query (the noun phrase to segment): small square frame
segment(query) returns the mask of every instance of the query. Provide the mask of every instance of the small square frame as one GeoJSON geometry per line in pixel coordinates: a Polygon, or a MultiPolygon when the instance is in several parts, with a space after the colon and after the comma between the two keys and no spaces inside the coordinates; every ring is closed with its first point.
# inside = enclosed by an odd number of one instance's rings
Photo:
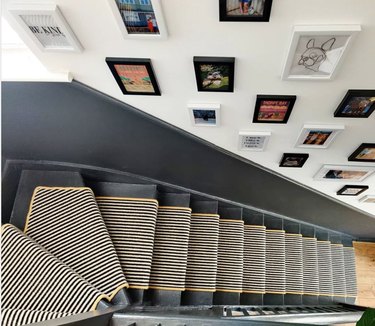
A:
{"type": "Polygon", "coordinates": [[[356,166],[336,165],[323,165],[319,171],[318,171],[314,177],[315,180],[332,182],[343,181],[351,181],[360,182],[364,180],[372,174],[373,174],[375,170],[374,167],[362,166],[356,166]],[[363,176],[357,179],[349,178],[324,178],[324,177],[330,170],[345,171],[359,171],[366,172],[363,176]]]}
{"type": "Polygon", "coordinates": [[[305,153],[284,153],[282,158],[279,164],[279,167],[296,168],[302,168],[305,163],[309,157],[309,154],[305,153]],[[299,165],[291,166],[285,165],[286,161],[286,159],[289,157],[297,157],[302,159],[299,163],[299,165]]]}
{"type": "Polygon", "coordinates": [[[267,123],[286,124],[289,118],[295,103],[297,97],[294,95],[257,95],[257,96],[254,113],[253,118],[253,123],[267,123]],[[259,114],[260,108],[262,101],[288,101],[289,103],[287,111],[283,120],[281,121],[263,120],[259,120],[259,114]]]}
{"type": "Polygon", "coordinates": [[[344,115],[343,111],[348,104],[351,99],[357,97],[374,97],[375,99],[375,90],[348,90],[348,91],[343,99],[334,113],[334,117],[347,118],[367,118],[372,114],[375,109],[375,100],[372,104],[367,112],[363,115],[356,115],[358,116],[345,114],[344,115]]]}
{"type": "Polygon", "coordinates": [[[339,133],[345,129],[345,125],[324,125],[306,124],[301,131],[295,146],[301,148],[317,148],[321,149],[324,148],[328,148],[334,139],[339,133]],[[305,139],[309,135],[310,131],[316,131],[331,132],[331,133],[326,140],[325,140],[323,145],[309,144],[304,144],[305,139]]]}
{"type": "Polygon", "coordinates": [[[116,22],[124,38],[137,39],[141,39],[146,40],[144,39],[155,40],[162,40],[167,39],[168,33],[164,18],[162,9],[161,0],[148,0],[151,2],[157,23],[158,28],[159,30],[159,34],[142,34],[144,33],[135,34],[129,33],[121,16],[121,14],[118,8],[115,0],[107,0],[113,14],[116,22]]]}
{"type": "Polygon", "coordinates": [[[242,151],[255,151],[259,152],[265,150],[268,144],[269,140],[271,136],[271,132],[265,131],[240,131],[239,134],[239,150],[242,151]],[[245,137],[257,137],[264,138],[263,145],[261,148],[255,148],[257,147],[251,148],[246,148],[242,146],[243,144],[243,138],[245,137]]]}
{"type": "Polygon", "coordinates": [[[361,30],[361,25],[315,25],[317,26],[309,25],[297,25],[293,27],[293,32],[289,47],[288,54],[285,60],[282,73],[282,80],[329,80],[335,77],[349,49],[352,44],[355,37],[361,30]],[[331,73],[327,76],[307,75],[291,75],[290,71],[292,67],[296,50],[298,46],[300,38],[306,36],[348,36],[344,49],[340,55],[331,73]]]}
{"type": "Polygon", "coordinates": [[[370,162],[375,163],[375,159],[358,159],[356,158],[364,149],[369,148],[373,148],[375,151],[375,143],[363,143],[349,156],[348,161],[365,162],[370,162]]]}
{"type": "Polygon", "coordinates": [[[359,199],[359,202],[369,204],[374,204],[375,202],[375,195],[366,195],[359,199]],[[369,200],[371,201],[368,201],[369,200]]]}
{"type": "Polygon", "coordinates": [[[337,191],[337,195],[344,196],[357,196],[362,193],[369,189],[369,186],[361,185],[346,185],[337,191]],[[359,191],[353,194],[345,194],[344,192],[349,189],[356,189],[359,191]]]}
{"type": "Polygon", "coordinates": [[[11,16],[17,23],[12,25],[28,46],[28,44],[36,45],[42,52],[82,52],[83,48],[76,36],[56,4],[46,3],[42,3],[14,3],[9,5],[8,10],[11,16]],[[41,42],[34,34],[22,18],[22,15],[26,16],[39,15],[46,15],[51,16],[58,26],[61,31],[65,36],[67,41],[70,45],[70,47],[64,46],[45,47],[41,42]]]}
{"type": "Polygon", "coordinates": [[[161,95],[161,93],[156,79],[150,59],[132,58],[114,58],[110,57],[106,58],[106,62],[114,77],[119,87],[124,95],[161,95]],[[148,92],[130,92],[126,89],[121,80],[115,68],[115,65],[144,65],[146,68],[150,78],[150,82],[151,82],[154,89],[154,93],[148,92]]]}
{"type": "Polygon", "coordinates": [[[215,127],[220,126],[221,121],[220,112],[220,104],[214,103],[210,104],[204,103],[206,104],[197,104],[193,103],[195,104],[188,104],[189,113],[192,125],[198,127],[215,127]],[[194,110],[215,111],[215,124],[203,123],[196,123],[194,115],[194,110]]]}
{"type": "Polygon", "coordinates": [[[199,92],[234,92],[234,73],[235,57],[199,57],[195,56],[193,59],[197,88],[199,92]],[[229,66],[229,72],[228,79],[229,77],[228,90],[212,89],[203,88],[201,79],[200,74],[200,66],[205,64],[210,65],[210,64],[220,66],[225,66],[225,65],[229,66]]]}
{"type": "Polygon", "coordinates": [[[226,14],[227,10],[226,8],[227,0],[219,0],[219,17],[220,21],[227,22],[268,22],[270,19],[271,10],[272,6],[272,0],[265,0],[263,15],[258,17],[256,16],[231,16],[226,14]]]}

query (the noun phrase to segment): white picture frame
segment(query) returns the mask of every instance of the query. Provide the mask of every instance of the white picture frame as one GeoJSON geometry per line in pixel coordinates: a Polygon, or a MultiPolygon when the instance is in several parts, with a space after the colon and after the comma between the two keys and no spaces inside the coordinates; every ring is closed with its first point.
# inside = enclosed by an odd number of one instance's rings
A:
{"type": "Polygon", "coordinates": [[[356,36],[361,30],[361,26],[357,24],[355,25],[298,25],[294,26],[287,56],[285,60],[282,72],[282,80],[329,80],[335,77],[344,59],[356,36]]]}
{"type": "Polygon", "coordinates": [[[375,195],[366,195],[362,197],[359,200],[359,202],[369,204],[375,204],[375,195]]]}
{"type": "Polygon", "coordinates": [[[351,181],[360,182],[364,180],[368,177],[375,172],[375,167],[363,166],[341,165],[333,165],[327,164],[329,165],[323,165],[319,171],[318,171],[314,177],[314,180],[333,182],[342,181],[346,182],[351,181]]]}
{"type": "Polygon", "coordinates": [[[215,127],[220,126],[221,122],[220,111],[220,104],[216,103],[210,103],[212,104],[205,103],[201,104],[193,103],[188,105],[189,114],[192,125],[196,127],[215,127]]]}
{"type": "Polygon", "coordinates": [[[239,131],[239,140],[238,147],[240,151],[254,151],[258,152],[265,151],[272,133],[268,131],[239,131]]]}
{"type": "MultiPolygon", "coordinates": [[[[159,40],[163,40],[168,37],[168,33],[162,10],[161,0],[122,0],[123,2],[130,1],[129,5],[135,5],[143,1],[146,1],[150,3],[152,7],[152,11],[149,15],[153,15],[154,26],[157,26],[158,34],[137,33],[133,33],[129,32],[116,1],[117,0],[107,0],[112,12],[116,22],[124,38],[128,39],[159,40]]],[[[135,13],[131,10],[129,10],[128,15],[133,16],[134,22],[142,21],[143,17],[141,18],[135,13]]],[[[125,3],[122,5],[126,5],[125,3]]]]}
{"type": "Polygon", "coordinates": [[[46,3],[13,3],[7,8],[10,15],[13,19],[15,23],[13,26],[25,43],[31,47],[33,47],[30,43],[35,44],[42,52],[82,52],[83,48],[81,44],[56,4],[46,3]],[[46,44],[42,44],[44,40],[46,44]],[[53,44],[47,44],[48,42],[53,44]]]}
{"type": "Polygon", "coordinates": [[[337,136],[341,132],[345,129],[344,125],[307,124],[305,124],[302,129],[296,143],[295,147],[302,148],[314,148],[325,149],[329,147],[332,142],[337,136]]]}

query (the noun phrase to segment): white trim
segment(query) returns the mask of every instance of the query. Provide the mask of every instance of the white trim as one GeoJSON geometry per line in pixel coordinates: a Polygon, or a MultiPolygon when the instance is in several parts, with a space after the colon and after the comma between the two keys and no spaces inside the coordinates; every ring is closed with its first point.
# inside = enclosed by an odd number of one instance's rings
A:
{"type": "Polygon", "coordinates": [[[167,28],[165,22],[162,9],[161,0],[150,0],[152,5],[156,20],[159,31],[159,34],[129,34],[120,13],[115,0],[107,0],[119,28],[124,38],[137,39],[141,39],[146,40],[144,39],[162,40],[167,38],[168,36],[167,28]]]}
{"type": "Polygon", "coordinates": [[[366,166],[338,165],[331,165],[327,164],[329,165],[323,165],[319,171],[315,174],[314,179],[316,180],[332,182],[343,181],[343,182],[352,181],[360,182],[362,181],[375,172],[375,168],[373,167],[366,166]],[[348,178],[337,179],[333,178],[324,178],[328,171],[330,171],[331,170],[356,171],[361,171],[366,172],[366,174],[358,179],[348,178]]]}
{"type": "Polygon", "coordinates": [[[323,125],[313,124],[307,124],[303,126],[303,127],[297,140],[295,147],[304,148],[317,148],[321,149],[324,148],[328,148],[334,139],[339,133],[345,129],[345,125],[327,125],[321,124],[323,125]],[[328,131],[332,132],[323,145],[315,145],[303,144],[303,143],[310,131],[314,131],[312,130],[323,131],[328,131]]]}
{"type": "Polygon", "coordinates": [[[207,104],[209,103],[202,104],[199,104],[193,103],[195,104],[188,104],[189,113],[192,125],[196,127],[215,127],[220,126],[221,122],[220,111],[220,104],[216,103],[207,104]],[[197,110],[195,109],[204,110],[211,110],[215,111],[216,123],[214,124],[204,124],[196,123],[194,117],[193,110],[197,110]]]}
{"type": "Polygon", "coordinates": [[[282,73],[282,80],[329,80],[334,78],[343,62],[348,50],[352,44],[356,35],[361,31],[361,25],[316,25],[318,26],[310,25],[296,25],[294,27],[292,36],[289,47],[288,54],[285,60],[282,73]],[[296,51],[299,41],[302,36],[323,36],[325,35],[348,36],[344,49],[337,61],[331,73],[325,76],[313,75],[289,75],[292,66],[296,51]]]}

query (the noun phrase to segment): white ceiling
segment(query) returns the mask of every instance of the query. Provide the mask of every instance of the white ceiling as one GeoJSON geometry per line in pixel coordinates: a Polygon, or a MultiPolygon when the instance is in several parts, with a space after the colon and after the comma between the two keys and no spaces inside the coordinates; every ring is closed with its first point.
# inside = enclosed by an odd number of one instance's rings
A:
{"type": "MultiPolygon", "coordinates": [[[[80,54],[42,53],[35,47],[30,48],[44,65],[52,72],[71,72],[75,79],[232,152],[340,201],[367,212],[375,216],[375,204],[358,203],[358,197],[336,196],[336,191],[347,183],[334,181],[314,181],[313,177],[323,164],[345,164],[375,167],[375,163],[348,163],[347,158],[362,142],[375,143],[375,113],[368,119],[333,118],[333,113],[348,89],[375,89],[375,83],[375,4],[374,0],[274,0],[270,23],[219,22],[218,0],[162,0],[163,10],[169,34],[165,41],[124,39],[114,19],[107,0],[55,0],[85,50],[80,54]],[[282,66],[288,49],[292,28],[295,24],[309,25],[330,24],[360,24],[362,29],[349,52],[335,79],[331,81],[281,81],[282,66]],[[163,96],[126,96],[121,93],[105,62],[105,57],[120,57],[151,58],[161,91],[163,96]],[[236,58],[234,93],[219,93],[197,92],[193,64],[193,56],[227,56],[236,58]],[[297,95],[297,101],[287,124],[253,124],[252,119],[256,94],[297,95]],[[345,124],[345,130],[336,138],[328,149],[302,149],[293,147],[304,123],[331,124],[345,124]],[[189,117],[187,103],[221,103],[221,126],[217,128],[193,127],[189,117]],[[272,135],[265,152],[247,152],[238,150],[238,134],[239,130],[258,131],[271,131],[272,135]],[[310,153],[310,158],[302,169],[280,168],[279,163],[283,152],[310,153]]],[[[370,185],[370,189],[362,195],[375,194],[375,174],[360,183],[348,183],[370,185]]],[[[15,1],[5,0],[3,12],[6,17],[6,3],[15,1]]],[[[290,198],[291,204],[299,198],[290,198]]]]}

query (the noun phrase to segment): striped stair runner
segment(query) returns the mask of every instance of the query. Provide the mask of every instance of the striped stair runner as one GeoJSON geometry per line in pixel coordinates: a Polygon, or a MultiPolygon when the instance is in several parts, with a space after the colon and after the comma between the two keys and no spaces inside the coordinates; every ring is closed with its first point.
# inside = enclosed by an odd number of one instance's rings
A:
{"type": "Polygon", "coordinates": [[[267,229],[266,232],[266,293],[273,294],[285,294],[286,287],[285,272],[285,231],[279,230],[271,230],[267,229]]]}
{"type": "Polygon", "coordinates": [[[285,289],[287,294],[295,294],[299,295],[303,294],[303,255],[302,234],[285,233],[285,253],[286,283],[286,287],[285,289]]]}
{"type": "Polygon", "coordinates": [[[48,320],[60,318],[65,317],[71,315],[66,313],[52,312],[18,309],[6,308],[1,310],[1,320],[2,318],[1,325],[4,326],[20,326],[40,322],[48,320]]]}
{"type": "Polygon", "coordinates": [[[154,246],[151,271],[150,284],[149,289],[185,291],[185,279],[187,263],[189,236],[191,212],[191,208],[181,207],[172,207],[160,206],[158,211],[155,234],[154,246]]]}
{"type": "Polygon", "coordinates": [[[187,264],[185,283],[185,289],[192,291],[199,291],[214,292],[216,288],[216,277],[218,254],[219,226],[219,215],[215,214],[192,214],[191,217],[187,264]]]}
{"type": "Polygon", "coordinates": [[[143,289],[148,289],[150,279],[156,221],[158,206],[157,200],[151,199],[123,198],[113,197],[96,197],[97,202],[107,228],[114,245],[123,271],[130,288],[143,289]]]}
{"type": "Polygon", "coordinates": [[[343,250],[344,255],[344,259],[345,269],[344,267],[345,274],[346,296],[349,297],[356,297],[357,295],[356,273],[355,255],[354,248],[352,247],[344,247],[343,250]]]}
{"type": "Polygon", "coordinates": [[[332,267],[333,283],[333,295],[337,297],[346,297],[345,276],[344,255],[343,246],[342,244],[331,244],[332,267]]]}
{"type": "Polygon", "coordinates": [[[244,233],[244,222],[241,220],[219,219],[219,235],[218,258],[218,262],[216,284],[216,291],[225,292],[233,292],[242,293],[243,263],[244,233]]]}
{"type": "Polygon", "coordinates": [[[305,295],[319,295],[319,278],[318,263],[317,242],[317,238],[304,237],[302,238],[303,250],[303,291],[305,295]]]}
{"type": "MultiPolygon", "coordinates": [[[[75,314],[94,310],[101,299],[105,297],[96,289],[67,266],[19,230],[10,224],[5,224],[2,228],[1,238],[2,242],[2,264],[1,281],[2,291],[1,296],[2,304],[2,308],[55,312],[60,313],[75,314]]],[[[8,317],[8,322],[12,323],[11,316],[21,318],[22,313],[9,312],[8,317]]]]}
{"type": "Polygon", "coordinates": [[[319,295],[324,296],[332,296],[333,292],[333,283],[332,266],[331,245],[330,241],[317,241],[318,260],[319,278],[319,295]]]}
{"type": "Polygon", "coordinates": [[[94,286],[111,300],[119,290],[128,286],[113,245],[95,200],[94,194],[90,188],[68,187],[37,187],[34,192],[24,231],[32,238],[94,286]]]}
{"type": "Polygon", "coordinates": [[[266,230],[265,226],[253,225],[244,225],[244,257],[243,278],[242,293],[248,293],[263,294],[265,293],[266,273],[266,264],[265,260],[266,248],[266,230]]]}

